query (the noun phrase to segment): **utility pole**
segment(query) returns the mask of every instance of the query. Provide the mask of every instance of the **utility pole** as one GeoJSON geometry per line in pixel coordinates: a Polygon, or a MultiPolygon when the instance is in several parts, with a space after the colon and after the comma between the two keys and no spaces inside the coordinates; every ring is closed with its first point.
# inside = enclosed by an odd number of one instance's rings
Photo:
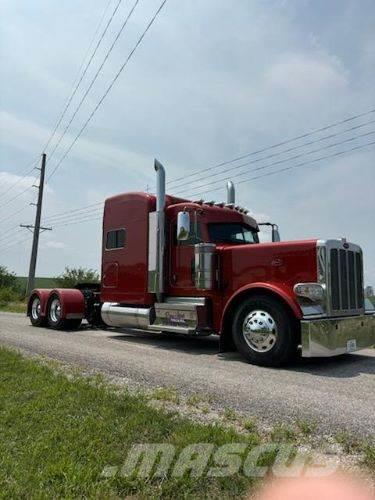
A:
{"type": "Polygon", "coordinates": [[[42,207],[44,186],[45,176],[46,158],[46,154],[44,152],[42,156],[42,161],[40,171],[40,179],[39,186],[33,186],[38,188],[38,200],[36,206],[35,225],[20,225],[26,228],[33,232],[33,241],[30,262],[28,279],[26,293],[28,297],[35,286],[35,275],[37,258],[39,238],[40,231],[51,230],[53,229],[40,226],[42,207]]]}

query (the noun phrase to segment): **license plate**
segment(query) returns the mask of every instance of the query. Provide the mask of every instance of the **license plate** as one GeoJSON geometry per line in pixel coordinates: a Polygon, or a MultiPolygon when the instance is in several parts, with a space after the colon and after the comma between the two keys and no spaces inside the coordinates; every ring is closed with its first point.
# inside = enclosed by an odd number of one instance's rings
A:
{"type": "Polygon", "coordinates": [[[347,341],[347,352],[352,352],[357,350],[357,348],[356,339],[352,339],[347,341]]]}

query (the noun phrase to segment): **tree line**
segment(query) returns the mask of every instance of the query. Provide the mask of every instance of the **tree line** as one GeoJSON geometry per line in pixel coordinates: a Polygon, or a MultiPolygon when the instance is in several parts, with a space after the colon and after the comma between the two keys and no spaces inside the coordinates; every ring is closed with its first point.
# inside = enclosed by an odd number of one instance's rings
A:
{"type": "MultiPolygon", "coordinates": [[[[25,294],[26,284],[21,282],[14,272],[10,271],[4,266],[0,265],[0,306],[12,302],[22,301],[26,299],[25,294]]],[[[52,278],[57,287],[64,288],[71,288],[80,283],[100,283],[100,278],[98,273],[96,270],[82,267],[71,267],[67,266],[61,274],[52,278]]]]}

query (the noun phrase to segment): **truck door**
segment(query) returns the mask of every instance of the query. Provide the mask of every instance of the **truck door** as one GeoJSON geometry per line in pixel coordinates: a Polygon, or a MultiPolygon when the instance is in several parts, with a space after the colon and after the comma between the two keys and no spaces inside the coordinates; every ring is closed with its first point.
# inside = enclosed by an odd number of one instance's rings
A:
{"type": "MultiPolygon", "coordinates": [[[[182,295],[187,292],[195,291],[194,276],[194,245],[199,242],[199,238],[194,235],[186,241],[177,241],[176,235],[177,229],[177,224],[176,219],[171,222],[169,235],[170,247],[170,259],[169,270],[170,268],[169,279],[170,291],[172,295],[182,295]]],[[[200,232],[198,225],[198,233],[200,232]]]]}

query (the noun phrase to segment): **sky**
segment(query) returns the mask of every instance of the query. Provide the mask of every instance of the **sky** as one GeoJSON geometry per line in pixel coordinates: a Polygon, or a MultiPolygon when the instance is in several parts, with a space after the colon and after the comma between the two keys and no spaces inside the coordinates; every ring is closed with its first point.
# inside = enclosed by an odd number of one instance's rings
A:
{"type": "MultiPolygon", "coordinates": [[[[336,157],[332,154],[375,141],[375,112],[324,131],[247,158],[252,163],[236,169],[244,160],[206,171],[209,167],[375,109],[375,4],[373,0],[235,0],[169,0],[78,141],[46,184],[42,220],[54,229],[41,234],[37,270],[37,276],[56,276],[68,265],[100,269],[101,229],[99,202],[120,192],[154,189],[153,157],[157,157],[165,166],[168,180],[183,178],[168,187],[168,193],[188,196],[222,186],[231,177],[236,185],[238,203],[249,208],[259,221],[270,220],[279,224],[282,240],[343,237],[362,246],[365,259],[365,283],[375,285],[375,148],[373,144],[336,157]],[[239,182],[284,167],[294,168],[245,182],[239,182]],[[297,167],[293,166],[322,156],[331,157],[297,167]],[[68,212],[48,222],[48,217],[68,212]],[[93,205],[80,213],[74,210],[93,205]],[[78,223],[83,213],[88,220],[78,223]]],[[[60,2],[49,0],[0,0],[0,263],[21,276],[28,273],[31,234],[18,225],[34,223],[36,188],[30,188],[39,171],[28,172],[39,158],[73,88],[83,64],[92,52],[118,0],[67,0],[60,2]]],[[[92,88],[52,157],[48,158],[134,3],[123,0],[58,130],[47,149],[47,179],[106,90],[162,0],[140,0],[92,88]]],[[[205,199],[224,200],[225,190],[204,192],[205,199]]]]}

